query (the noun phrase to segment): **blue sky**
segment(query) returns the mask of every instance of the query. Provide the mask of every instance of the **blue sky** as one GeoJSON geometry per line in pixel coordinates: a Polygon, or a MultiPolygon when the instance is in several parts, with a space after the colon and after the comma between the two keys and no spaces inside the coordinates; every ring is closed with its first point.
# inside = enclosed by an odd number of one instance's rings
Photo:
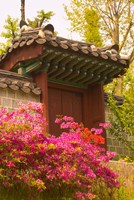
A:
{"type": "MultiPolygon", "coordinates": [[[[50,22],[51,23],[54,25],[55,29],[55,31],[57,31],[59,36],[65,37],[67,38],[76,39],[77,35],[75,34],[69,33],[71,32],[67,30],[70,26],[69,20],[68,22],[66,19],[66,15],[64,11],[63,4],[69,5],[70,1],[71,0],[24,0],[26,1],[25,5],[26,9],[25,14],[26,12],[26,19],[29,18],[31,19],[36,15],[37,11],[41,10],[42,8],[45,12],[52,11],[55,13],[55,14],[50,22]]],[[[1,2],[0,11],[0,33],[3,29],[3,25],[5,24],[5,20],[7,17],[7,15],[9,15],[15,18],[19,18],[20,20],[20,0],[4,0],[1,2]]],[[[0,40],[2,39],[1,37],[0,40]]]]}

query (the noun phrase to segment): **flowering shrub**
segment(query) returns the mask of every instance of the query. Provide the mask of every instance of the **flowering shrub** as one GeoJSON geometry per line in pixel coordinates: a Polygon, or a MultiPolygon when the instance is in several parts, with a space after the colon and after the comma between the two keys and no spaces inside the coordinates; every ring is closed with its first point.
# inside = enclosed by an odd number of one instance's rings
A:
{"type": "MultiPolygon", "coordinates": [[[[82,125],[75,122],[72,117],[60,116],[56,119],[55,123],[58,123],[63,131],[60,137],[51,136],[45,133],[46,120],[43,117],[43,111],[42,104],[30,102],[27,104],[19,104],[19,108],[15,112],[8,113],[5,108],[1,108],[0,113],[0,184],[8,189],[14,186],[23,185],[30,190],[32,188],[38,189],[36,191],[42,192],[46,191],[51,193],[58,190],[57,195],[62,194],[60,198],[68,196],[68,198],[79,200],[90,199],[99,199],[103,191],[111,198],[111,195],[114,190],[119,187],[119,183],[117,179],[118,175],[108,168],[107,164],[114,155],[114,152],[106,152],[104,148],[100,147],[99,144],[105,143],[104,138],[100,135],[102,132],[109,124],[105,124],[101,123],[99,129],[94,128],[90,130],[82,125]]],[[[28,198],[33,199],[33,196],[28,198]]]]}

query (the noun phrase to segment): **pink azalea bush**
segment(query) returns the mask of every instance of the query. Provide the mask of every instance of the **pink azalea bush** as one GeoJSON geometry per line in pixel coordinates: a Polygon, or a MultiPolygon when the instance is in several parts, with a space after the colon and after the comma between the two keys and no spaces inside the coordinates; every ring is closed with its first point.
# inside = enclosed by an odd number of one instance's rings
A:
{"type": "MultiPolygon", "coordinates": [[[[115,154],[112,152],[106,152],[104,148],[103,148],[98,145],[105,143],[104,138],[100,135],[102,132],[109,124],[100,124],[100,128],[96,129],[94,128],[90,130],[81,124],[76,123],[72,117],[62,116],[58,117],[54,123],[58,123],[63,131],[59,138],[52,135],[49,135],[44,131],[47,124],[43,116],[43,109],[42,104],[30,102],[26,104],[19,103],[19,107],[16,111],[9,113],[5,108],[1,108],[0,113],[0,185],[7,189],[20,185],[24,185],[29,191],[32,188],[39,192],[53,193],[58,190],[57,194],[63,194],[60,198],[68,196],[68,198],[79,200],[91,199],[99,199],[100,193],[103,193],[103,189],[111,197],[112,192],[119,187],[118,175],[108,168],[107,164],[111,158],[113,158],[115,154]]],[[[28,198],[30,199],[34,199],[33,195],[28,198]]]]}

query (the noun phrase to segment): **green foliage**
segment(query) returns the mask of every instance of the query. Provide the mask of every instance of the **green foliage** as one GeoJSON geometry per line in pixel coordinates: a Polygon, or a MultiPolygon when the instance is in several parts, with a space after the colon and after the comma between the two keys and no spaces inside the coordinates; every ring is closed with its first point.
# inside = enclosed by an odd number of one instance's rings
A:
{"type": "Polygon", "coordinates": [[[110,83],[104,86],[104,88],[105,92],[117,95],[117,96],[121,96],[124,95],[129,92],[129,93],[132,93],[128,91],[134,87],[134,61],[130,66],[128,70],[127,68],[125,75],[123,76],[118,77],[120,78],[112,79],[114,80],[110,83]]]}
{"type": "Polygon", "coordinates": [[[68,20],[70,20],[71,24],[71,31],[75,31],[79,33],[83,39],[84,40],[87,42],[91,42],[96,43],[97,46],[101,46],[102,44],[102,40],[101,35],[99,31],[100,25],[100,17],[97,12],[96,10],[89,6],[85,6],[82,0],[80,1],[72,1],[71,7],[71,11],[67,6],[64,6],[64,8],[67,14],[68,20]]]}
{"type": "Polygon", "coordinates": [[[11,16],[8,15],[7,20],[6,18],[4,27],[6,31],[1,33],[1,36],[11,41],[12,39],[19,35],[19,29],[18,18],[16,18],[16,19],[11,17],[11,16]]]}
{"type": "Polygon", "coordinates": [[[40,27],[44,25],[45,23],[49,21],[54,14],[52,11],[46,12],[45,14],[44,10],[41,10],[37,12],[37,16],[33,18],[35,19],[33,20],[27,19],[29,25],[34,28],[40,27]]]}
{"type": "MultiPolygon", "coordinates": [[[[124,100],[122,105],[117,105],[117,103],[111,96],[109,99],[109,105],[112,113],[110,117],[110,121],[112,125],[112,126],[109,130],[112,135],[116,136],[116,138],[124,144],[130,151],[134,152],[134,141],[133,143],[134,137],[133,139],[134,135],[134,89],[132,88],[130,88],[128,92],[124,95],[124,100]]],[[[132,158],[133,160],[134,158],[134,157],[132,158]]]]}
{"type": "MultiPolygon", "coordinates": [[[[134,77],[133,72],[134,70],[132,64],[131,66],[127,71],[126,75],[123,78],[123,82],[122,86],[123,90],[123,96],[124,100],[122,105],[117,105],[117,101],[115,101],[111,96],[109,99],[109,105],[112,113],[110,117],[110,121],[112,125],[112,126],[109,130],[112,135],[116,136],[116,138],[124,144],[132,153],[133,155],[134,149],[134,77]]],[[[107,91],[112,92],[110,91],[114,91],[114,87],[116,87],[117,78],[116,80],[115,78],[114,83],[107,86],[107,91]]],[[[130,159],[134,160],[134,156],[130,159]]]]}
{"type": "Polygon", "coordinates": [[[134,200],[134,183],[133,185],[134,181],[134,162],[131,162],[131,163],[125,159],[123,160],[121,160],[117,162],[118,161],[114,162],[116,161],[112,161],[109,163],[110,168],[119,174],[121,186],[118,191],[117,190],[116,196],[118,200],[134,200]]]}
{"type": "Polygon", "coordinates": [[[0,54],[5,53],[7,49],[10,45],[12,40],[13,39],[17,36],[19,35],[19,27],[18,18],[15,19],[8,15],[6,20],[5,21],[5,25],[3,26],[5,30],[6,31],[3,31],[0,35],[2,37],[5,39],[6,39],[6,43],[0,43],[0,54]]]}
{"type": "MultiPolygon", "coordinates": [[[[10,188],[1,187],[0,192],[0,200],[40,200],[74,200],[73,194],[73,192],[71,197],[71,188],[69,189],[65,187],[61,188],[56,188],[52,190],[48,190],[41,193],[40,192],[33,189],[27,188],[22,184],[19,184],[14,187],[10,188]],[[28,197],[31,195],[31,198],[28,197]]],[[[100,197],[94,198],[97,200],[134,200],[134,194],[132,190],[130,194],[129,188],[130,189],[127,185],[124,185],[124,180],[120,179],[122,180],[120,181],[122,185],[118,190],[114,191],[113,190],[114,194],[111,198],[107,196],[108,192],[108,190],[102,186],[101,185],[101,189],[98,187],[100,193],[99,194],[100,197]],[[103,193],[103,197],[102,195],[103,193]]]]}
{"type": "MultiPolygon", "coordinates": [[[[115,43],[120,45],[120,50],[118,51],[121,51],[126,54],[129,54],[132,62],[134,57],[133,48],[134,35],[133,24],[134,24],[133,17],[133,3],[129,0],[119,0],[115,1],[109,0],[92,0],[88,1],[80,0],[71,0],[69,6],[64,6],[67,17],[69,21],[70,19],[71,25],[71,30],[74,31],[78,32],[85,40],[87,36],[87,35],[83,34],[88,30],[86,29],[85,31],[85,25],[87,24],[85,14],[85,10],[89,9],[90,10],[94,9],[98,16],[96,19],[96,15],[92,13],[91,15],[87,15],[87,17],[92,20],[98,24],[98,18],[99,16],[99,24],[102,26],[98,26],[96,30],[97,31],[99,30],[98,34],[101,33],[101,34],[102,39],[100,40],[106,43],[110,41],[111,43],[115,44],[115,43]]],[[[89,32],[91,31],[92,33],[92,28],[89,28],[89,32]]],[[[92,34],[93,39],[94,38],[94,34],[92,34]]]]}
{"type": "Polygon", "coordinates": [[[124,77],[123,85],[124,89],[124,93],[129,94],[131,96],[132,95],[133,98],[133,94],[131,94],[133,92],[134,88],[134,61],[132,64],[127,71],[127,72],[124,77]]]}
{"type": "Polygon", "coordinates": [[[3,43],[0,43],[0,55],[6,52],[6,51],[8,47],[8,45],[3,43]]]}
{"type": "Polygon", "coordinates": [[[102,40],[101,36],[99,32],[100,25],[99,20],[99,16],[97,12],[93,9],[87,9],[89,8],[85,9],[85,23],[86,21],[84,31],[83,35],[84,33],[84,38],[86,38],[86,42],[91,42],[96,43],[97,46],[102,46],[102,40]]]}
{"type": "MultiPolygon", "coordinates": [[[[133,25],[134,27],[133,8],[133,1],[127,0],[119,0],[115,1],[111,0],[91,0],[87,1],[81,0],[71,0],[69,7],[65,6],[65,11],[67,15],[68,19],[71,23],[71,30],[78,32],[82,36],[85,41],[89,42],[93,42],[100,46],[102,45],[102,41],[106,44],[110,42],[113,44],[119,44],[119,51],[123,54],[128,55],[130,59],[130,63],[132,63],[134,59],[134,44],[133,46],[134,38],[134,32],[133,25]]],[[[123,78],[115,79],[111,84],[106,87],[107,91],[110,90],[118,95],[122,95],[124,88],[123,82],[123,78]]]]}
{"type": "MultiPolygon", "coordinates": [[[[0,43],[0,55],[6,52],[7,48],[11,45],[11,41],[20,34],[19,29],[20,31],[19,25],[19,21],[17,17],[16,19],[11,17],[12,16],[8,16],[6,20],[5,21],[5,25],[3,26],[5,30],[6,31],[3,31],[0,35],[2,37],[7,40],[5,41],[7,42],[0,43]]],[[[42,10],[37,12],[37,16],[34,19],[34,20],[27,19],[30,26],[34,28],[40,27],[42,26],[49,21],[54,14],[54,13],[50,11],[45,13],[44,10],[42,10]]]]}
{"type": "Polygon", "coordinates": [[[132,191],[130,194],[129,189],[124,183],[125,182],[122,178],[120,181],[122,184],[122,185],[116,193],[116,200],[134,200],[134,195],[132,191]]]}

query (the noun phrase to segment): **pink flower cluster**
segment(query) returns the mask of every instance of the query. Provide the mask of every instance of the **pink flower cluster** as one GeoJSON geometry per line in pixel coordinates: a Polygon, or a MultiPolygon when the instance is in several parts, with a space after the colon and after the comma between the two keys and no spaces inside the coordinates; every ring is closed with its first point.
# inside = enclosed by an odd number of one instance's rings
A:
{"type": "Polygon", "coordinates": [[[119,187],[118,175],[108,168],[107,164],[114,155],[115,154],[110,152],[106,154],[105,149],[101,148],[98,144],[102,144],[104,141],[102,136],[98,135],[98,130],[94,129],[91,131],[87,128],[86,128],[81,124],[76,123],[72,117],[63,116],[63,117],[57,118],[55,122],[60,124],[60,128],[66,130],[58,137],[48,135],[45,131],[46,122],[43,116],[43,111],[42,104],[29,102],[27,105],[19,104],[19,108],[15,111],[9,114],[6,109],[2,108],[0,111],[0,184],[4,185],[7,187],[21,183],[25,184],[29,187],[35,187],[38,191],[51,190],[56,186],[61,187],[65,184],[74,194],[74,199],[93,199],[97,194],[97,188],[99,184],[105,185],[106,188],[113,189],[119,187]]]}

